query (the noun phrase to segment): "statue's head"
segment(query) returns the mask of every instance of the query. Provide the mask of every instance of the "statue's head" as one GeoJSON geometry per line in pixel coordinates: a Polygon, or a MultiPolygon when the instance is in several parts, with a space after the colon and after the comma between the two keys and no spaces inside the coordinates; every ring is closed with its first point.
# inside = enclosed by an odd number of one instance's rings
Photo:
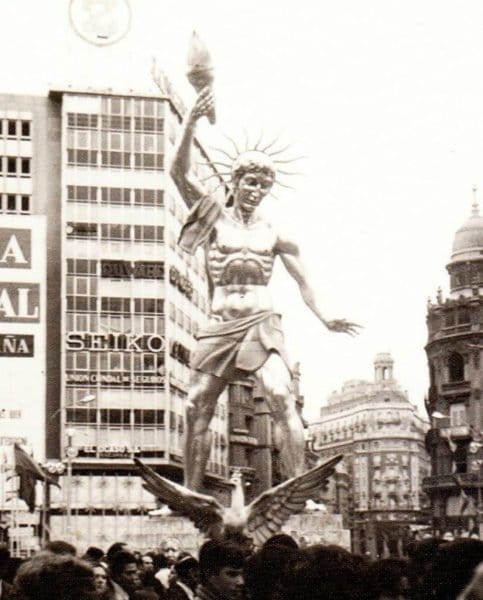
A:
{"type": "Polygon", "coordinates": [[[262,200],[270,191],[275,181],[276,172],[274,164],[270,157],[265,153],[257,150],[252,150],[241,153],[233,162],[231,172],[233,187],[233,193],[235,205],[237,205],[246,212],[253,212],[262,200]]]}

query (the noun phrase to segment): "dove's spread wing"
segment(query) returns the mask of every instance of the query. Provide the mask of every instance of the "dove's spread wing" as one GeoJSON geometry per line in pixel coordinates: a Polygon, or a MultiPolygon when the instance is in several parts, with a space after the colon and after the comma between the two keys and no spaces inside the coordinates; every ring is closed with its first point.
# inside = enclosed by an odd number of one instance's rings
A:
{"type": "Polygon", "coordinates": [[[134,460],[144,481],[144,487],[172,510],[190,519],[201,532],[209,534],[213,528],[221,525],[223,520],[223,507],[216,499],[210,496],[198,493],[165,478],[158,474],[152,469],[137,459],[134,460]]]}
{"type": "Polygon", "coordinates": [[[333,473],[338,462],[342,459],[344,455],[339,455],[315,467],[301,475],[294,477],[263,493],[250,503],[247,509],[247,529],[256,544],[260,546],[273,535],[280,532],[281,527],[291,515],[299,513],[304,509],[306,501],[313,498],[328,479],[333,473]]]}

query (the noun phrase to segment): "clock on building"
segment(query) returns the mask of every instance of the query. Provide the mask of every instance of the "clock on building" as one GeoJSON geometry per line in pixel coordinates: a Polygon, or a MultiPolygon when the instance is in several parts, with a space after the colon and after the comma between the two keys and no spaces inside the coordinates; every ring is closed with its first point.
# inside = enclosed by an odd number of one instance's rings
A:
{"type": "Polygon", "coordinates": [[[90,43],[101,46],[112,44],[122,39],[127,33],[129,29],[131,18],[131,11],[128,0],[70,0],[69,15],[72,26],[76,32],[81,38],[90,43]]]}

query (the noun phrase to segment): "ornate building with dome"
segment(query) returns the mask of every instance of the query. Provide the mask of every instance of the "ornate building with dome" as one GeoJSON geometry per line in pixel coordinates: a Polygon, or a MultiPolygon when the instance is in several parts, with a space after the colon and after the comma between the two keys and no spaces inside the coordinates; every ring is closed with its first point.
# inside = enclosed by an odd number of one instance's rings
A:
{"type": "Polygon", "coordinates": [[[322,460],[340,453],[344,454],[343,468],[346,476],[345,487],[343,477],[337,477],[324,500],[330,507],[335,497],[338,510],[345,515],[352,534],[353,551],[362,554],[368,552],[373,556],[405,555],[405,543],[411,536],[411,529],[425,522],[424,509],[426,500],[422,492],[422,481],[429,471],[428,459],[424,447],[424,438],[427,425],[396,380],[393,373],[394,361],[389,353],[379,353],[374,359],[374,381],[350,380],[344,384],[341,391],[332,393],[320,411],[320,420],[309,425],[312,450],[322,460]],[[341,505],[341,495],[345,490],[346,507],[341,505]]]}
{"type": "Polygon", "coordinates": [[[483,533],[481,506],[483,483],[483,454],[481,394],[483,379],[481,356],[483,348],[483,219],[475,200],[470,216],[455,234],[450,262],[447,267],[450,278],[450,293],[446,299],[439,289],[435,304],[429,301],[427,315],[428,341],[426,347],[430,379],[430,386],[426,403],[432,426],[426,437],[426,446],[431,458],[431,475],[424,483],[424,487],[431,500],[434,530],[443,533],[447,531],[483,533]]]}

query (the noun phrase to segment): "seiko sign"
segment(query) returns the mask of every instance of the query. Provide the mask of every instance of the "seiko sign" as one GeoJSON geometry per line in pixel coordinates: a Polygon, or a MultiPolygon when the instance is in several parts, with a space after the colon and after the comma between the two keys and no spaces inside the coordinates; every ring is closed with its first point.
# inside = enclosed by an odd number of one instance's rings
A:
{"type": "Polygon", "coordinates": [[[0,282],[0,322],[39,322],[39,284],[34,283],[12,282],[0,282]]]}
{"type": "Polygon", "coordinates": [[[34,354],[34,335],[8,334],[0,334],[0,357],[10,356],[25,357],[32,357],[34,354]]]}
{"type": "Polygon", "coordinates": [[[100,333],[72,332],[66,335],[66,341],[67,349],[79,351],[88,350],[123,351],[136,352],[151,352],[156,353],[164,350],[164,337],[157,334],[142,334],[112,333],[104,334],[100,333]]]}
{"type": "Polygon", "coordinates": [[[101,277],[106,278],[117,278],[128,279],[132,277],[136,279],[164,279],[164,262],[137,261],[133,263],[121,260],[115,261],[101,260],[101,277]]]}
{"type": "Polygon", "coordinates": [[[24,229],[0,228],[0,268],[4,268],[27,269],[31,268],[31,234],[30,230],[24,229]]]}

